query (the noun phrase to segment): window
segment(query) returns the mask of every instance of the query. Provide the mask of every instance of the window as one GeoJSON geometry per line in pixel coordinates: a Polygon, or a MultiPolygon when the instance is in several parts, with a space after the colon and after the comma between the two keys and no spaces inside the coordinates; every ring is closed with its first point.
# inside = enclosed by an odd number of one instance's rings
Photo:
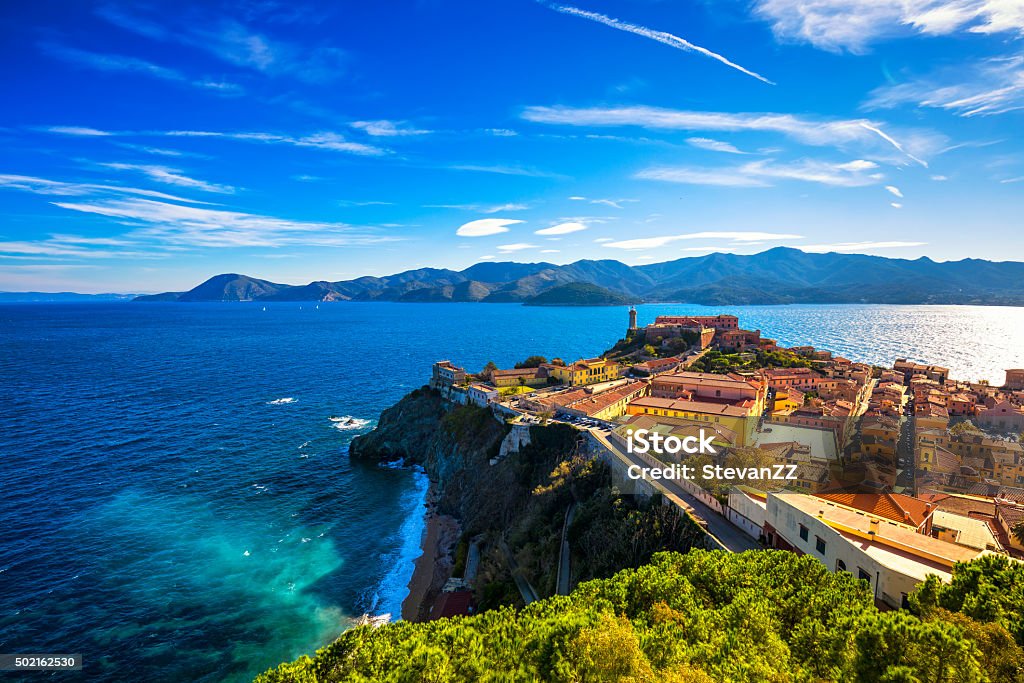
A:
{"type": "Polygon", "coordinates": [[[837,559],[836,564],[836,571],[845,571],[847,570],[845,562],[841,559],[837,559]]]}
{"type": "Polygon", "coordinates": [[[826,541],[820,537],[816,536],[815,548],[818,553],[824,555],[826,547],[826,541]]]}
{"type": "Polygon", "coordinates": [[[807,527],[801,524],[799,526],[799,535],[802,540],[807,541],[809,537],[809,531],[807,527]]]}
{"type": "Polygon", "coordinates": [[[867,581],[869,584],[871,581],[871,575],[860,567],[858,567],[858,578],[867,581]]]}

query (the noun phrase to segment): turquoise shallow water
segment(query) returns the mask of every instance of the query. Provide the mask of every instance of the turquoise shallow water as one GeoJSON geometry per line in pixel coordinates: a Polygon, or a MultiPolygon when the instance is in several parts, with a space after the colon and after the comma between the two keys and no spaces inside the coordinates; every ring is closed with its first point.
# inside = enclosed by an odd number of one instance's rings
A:
{"type": "MultiPolygon", "coordinates": [[[[621,336],[627,318],[624,308],[530,308],[513,305],[281,304],[251,304],[68,304],[0,306],[0,385],[5,403],[0,425],[0,652],[81,652],[90,680],[245,680],[260,670],[324,645],[362,611],[398,613],[418,550],[425,479],[413,472],[352,465],[345,450],[352,436],[370,428],[382,409],[428,379],[430,362],[446,357],[478,370],[490,359],[504,366],[533,353],[570,358],[597,354],[621,336]],[[357,426],[330,421],[330,417],[355,417],[357,426]]],[[[787,345],[811,343],[862,361],[890,363],[898,354],[951,366],[954,376],[1002,380],[1002,368],[1024,366],[1024,309],[971,307],[793,306],[728,308],[744,322],[787,345]]],[[[714,313],[699,306],[640,306],[641,324],[659,313],[714,313]]]]}

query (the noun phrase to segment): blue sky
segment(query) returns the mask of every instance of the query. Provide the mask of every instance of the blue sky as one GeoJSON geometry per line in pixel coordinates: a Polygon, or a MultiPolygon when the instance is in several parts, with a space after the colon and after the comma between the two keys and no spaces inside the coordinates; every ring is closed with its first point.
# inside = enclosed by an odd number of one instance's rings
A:
{"type": "Polygon", "coordinates": [[[778,245],[909,258],[1024,260],[1024,3],[1020,0],[756,0],[752,2],[584,1],[566,5],[528,0],[301,3],[252,0],[227,3],[5,3],[0,12],[0,77],[6,97],[0,112],[0,290],[153,291],[185,289],[218,272],[241,272],[290,284],[378,275],[424,266],[463,268],[482,260],[571,262],[583,258],[615,258],[634,265],[722,251],[751,254],[778,245]]]}

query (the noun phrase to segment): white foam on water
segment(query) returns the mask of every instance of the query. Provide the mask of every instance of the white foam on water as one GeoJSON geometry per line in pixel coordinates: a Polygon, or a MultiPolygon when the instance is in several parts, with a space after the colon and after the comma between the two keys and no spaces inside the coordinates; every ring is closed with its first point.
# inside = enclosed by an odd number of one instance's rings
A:
{"type": "Polygon", "coordinates": [[[404,521],[398,532],[399,547],[381,558],[381,562],[389,568],[387,572],[371,595],[368,612],[372,614],[385,614],[400,615],[403,601],[409,594],[408,584],[411,580],[415,562],[422,553],[422,540],[426,522],[423,512],[430,481],[422,468],[414,467],[411,474],[414,478],[414,485],[401,499],[400,506],[404,514],[404,521]]]}
{"type": "Polygon", "coordinates": [[[340,431],[346,431],[363,429],[371,424],[371,420],[349,416],[343,416],[339,417],[333,416],[328,418],[333,424],[334,428],[340,431]]]}
{"type": "Polygon", "coordinates": [[[292,397],[284,397],[269,401],[265,404],[270,405],[281,405],[295,403],[296,399],[292,397]]]}

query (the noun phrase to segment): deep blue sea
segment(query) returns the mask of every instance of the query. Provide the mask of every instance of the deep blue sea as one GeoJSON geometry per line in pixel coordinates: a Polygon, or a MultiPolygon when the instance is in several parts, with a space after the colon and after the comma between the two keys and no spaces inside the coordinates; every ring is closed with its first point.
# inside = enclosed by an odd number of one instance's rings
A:
{"type": "MultiPolygon", "coordinates": [[[[0,641],[0,653],[83,653],[88,680],[181,681],[247,680],[260,671],[326,644],[362,612],[399,614],[422,533],[423,474],[350,464],[346,447],[354,435],[370,429],[382,410],[428,379],[430,362],[448,358],[475,371],[491,359],[503,366],[535,353],[567,359],[598,354],[622,336],[628,318],[624,308],[532,308],[515,305],[451,304],[178,304],[85,303],[0,305],[0,641]]],[[[877,306],[700,307],[679,305],[639,306],[641,324],[661,313],[737,313],[743,324],[788,345],[811,343],[858,360],[890,364],[897,355],[950,366],[954,376],[1002,382],[1003,368],[1024,366],[1024,308],[877,306]]]]}

